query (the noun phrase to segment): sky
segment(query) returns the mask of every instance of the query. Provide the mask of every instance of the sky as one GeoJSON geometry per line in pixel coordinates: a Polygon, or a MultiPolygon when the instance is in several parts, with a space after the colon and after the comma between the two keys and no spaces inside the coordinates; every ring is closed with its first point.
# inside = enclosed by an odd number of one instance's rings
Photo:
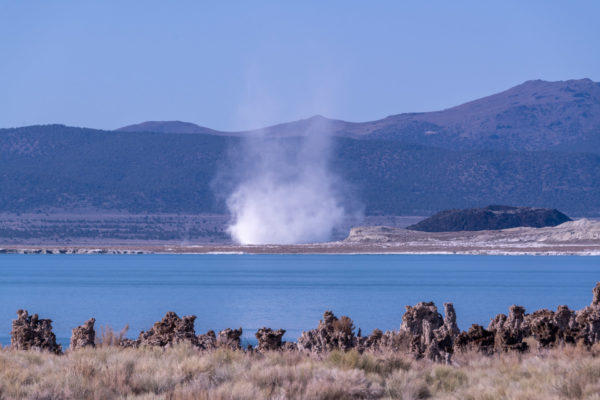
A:
{"type": "Polygon", "coordinates": [[[600,82],[600,1],[592,1],[326,1],[112,1],[26,1],[0,0],[0,128],[52,123],[108,129],[149,120],[182,120],[221,130],[243,130],[319,115],[351,121],[368,121],[399,113],[440,110],[501,91],[531,79],[558,80],[588,78],[600,82]]]}

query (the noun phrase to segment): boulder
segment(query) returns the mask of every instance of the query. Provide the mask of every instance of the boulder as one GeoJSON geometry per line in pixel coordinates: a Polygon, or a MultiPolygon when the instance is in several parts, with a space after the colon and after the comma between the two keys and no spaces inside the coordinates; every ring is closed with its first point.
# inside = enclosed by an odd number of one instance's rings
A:
{"type": "Polygon", "coordinates": [[[56,343],[56,337],[52,330],[52,321],[49,319],[39,319],[37,313],[29,317],[28,310],[17,310],[17,319],[12,321],[11,340],[11,347],[17,350],[28,350],[33,349],[47,351],[57,354],[62,354],[62,346],[56,343]]]}
{"type": "Polygon", "coordinates": [[[73,350],[86,347],[95,347],[95,338],[96,334],[94,329],[95,319],[91,318],[82,325],[72,330],[72,334],[70,344],[70,349],[73,350]]]}

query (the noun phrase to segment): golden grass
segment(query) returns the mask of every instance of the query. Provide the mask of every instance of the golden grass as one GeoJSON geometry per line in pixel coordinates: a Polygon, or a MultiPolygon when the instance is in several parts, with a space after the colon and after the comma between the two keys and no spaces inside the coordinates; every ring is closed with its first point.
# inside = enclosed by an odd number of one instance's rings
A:
{"type": "Polygon", "coordinates": [[[487,357],[472,353],[454,355],[455,366],[441,365],[422,360],[416,361],[407,356],[391,353],[334,352],[320,356],[275,352],[260,354],[220,349],[210,352],[201,352],[188,345],[183,344],[168,348],[121,349],[113,345],[68,352],[62,356],[32,351],[14,351],[7,348],[0,349],[0,399],[7,399],[254,399],[466,399],[479,400],[512,399],[589,399],[600,400],[600,349],[585,350],[574,347],[522,354],[504,354],[487,357]]]}

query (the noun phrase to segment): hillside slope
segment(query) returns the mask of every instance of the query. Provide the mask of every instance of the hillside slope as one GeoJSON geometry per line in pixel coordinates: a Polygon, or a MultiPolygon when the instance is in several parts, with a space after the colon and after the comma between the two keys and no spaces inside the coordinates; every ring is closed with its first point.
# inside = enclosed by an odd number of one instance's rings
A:
{"type": "MultiPolygon", "coordinates": [[[[0,130],[0,211],[21,212],[50,209],[94,208],[135,212],[224,213],[225,209],[223,199],[226,189],[214,177],[228,171],[228,161],[236,157],[235,151],[243,151],[239,138],[222,136],[161,133],[114,132],[51,125],[0,130]]],[[[475,207],[498,203],[557,208],[574,217],[600,215],[600,154],[582,153],[482,151],[457,151],[384,140],[363,140],[336,138],[333,142],[332,168],[352,187],[346,197],[363,204],[368,215],[429,215],[442,209],[475,207]]],[[[282,139],[289,146],[296,146],[298,138],[282,139]]]]}

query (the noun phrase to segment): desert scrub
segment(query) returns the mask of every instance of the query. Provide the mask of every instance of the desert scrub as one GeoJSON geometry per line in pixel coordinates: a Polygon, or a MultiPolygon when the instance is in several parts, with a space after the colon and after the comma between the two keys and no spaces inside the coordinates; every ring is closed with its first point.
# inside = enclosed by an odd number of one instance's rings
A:
{"type": "Polygon", "coordinates": [[[248,353],[221,349],[204,353],[193,346],[183,344],[167,348],[122,349],[115,346],[103,346],[67,352],[61,356],[44,352],[0,349],[0,399],[222,399],[492,399],[587,399],[600,400],[600,359],[597,348],[585,351],[572,347],[539,352],[485,356],[475,353],[455,354],[454,365],[442,365],[422,360],[416,360],[393,352],[365,353],[336,351],[318,356],[291,352],[248,353]]]}

